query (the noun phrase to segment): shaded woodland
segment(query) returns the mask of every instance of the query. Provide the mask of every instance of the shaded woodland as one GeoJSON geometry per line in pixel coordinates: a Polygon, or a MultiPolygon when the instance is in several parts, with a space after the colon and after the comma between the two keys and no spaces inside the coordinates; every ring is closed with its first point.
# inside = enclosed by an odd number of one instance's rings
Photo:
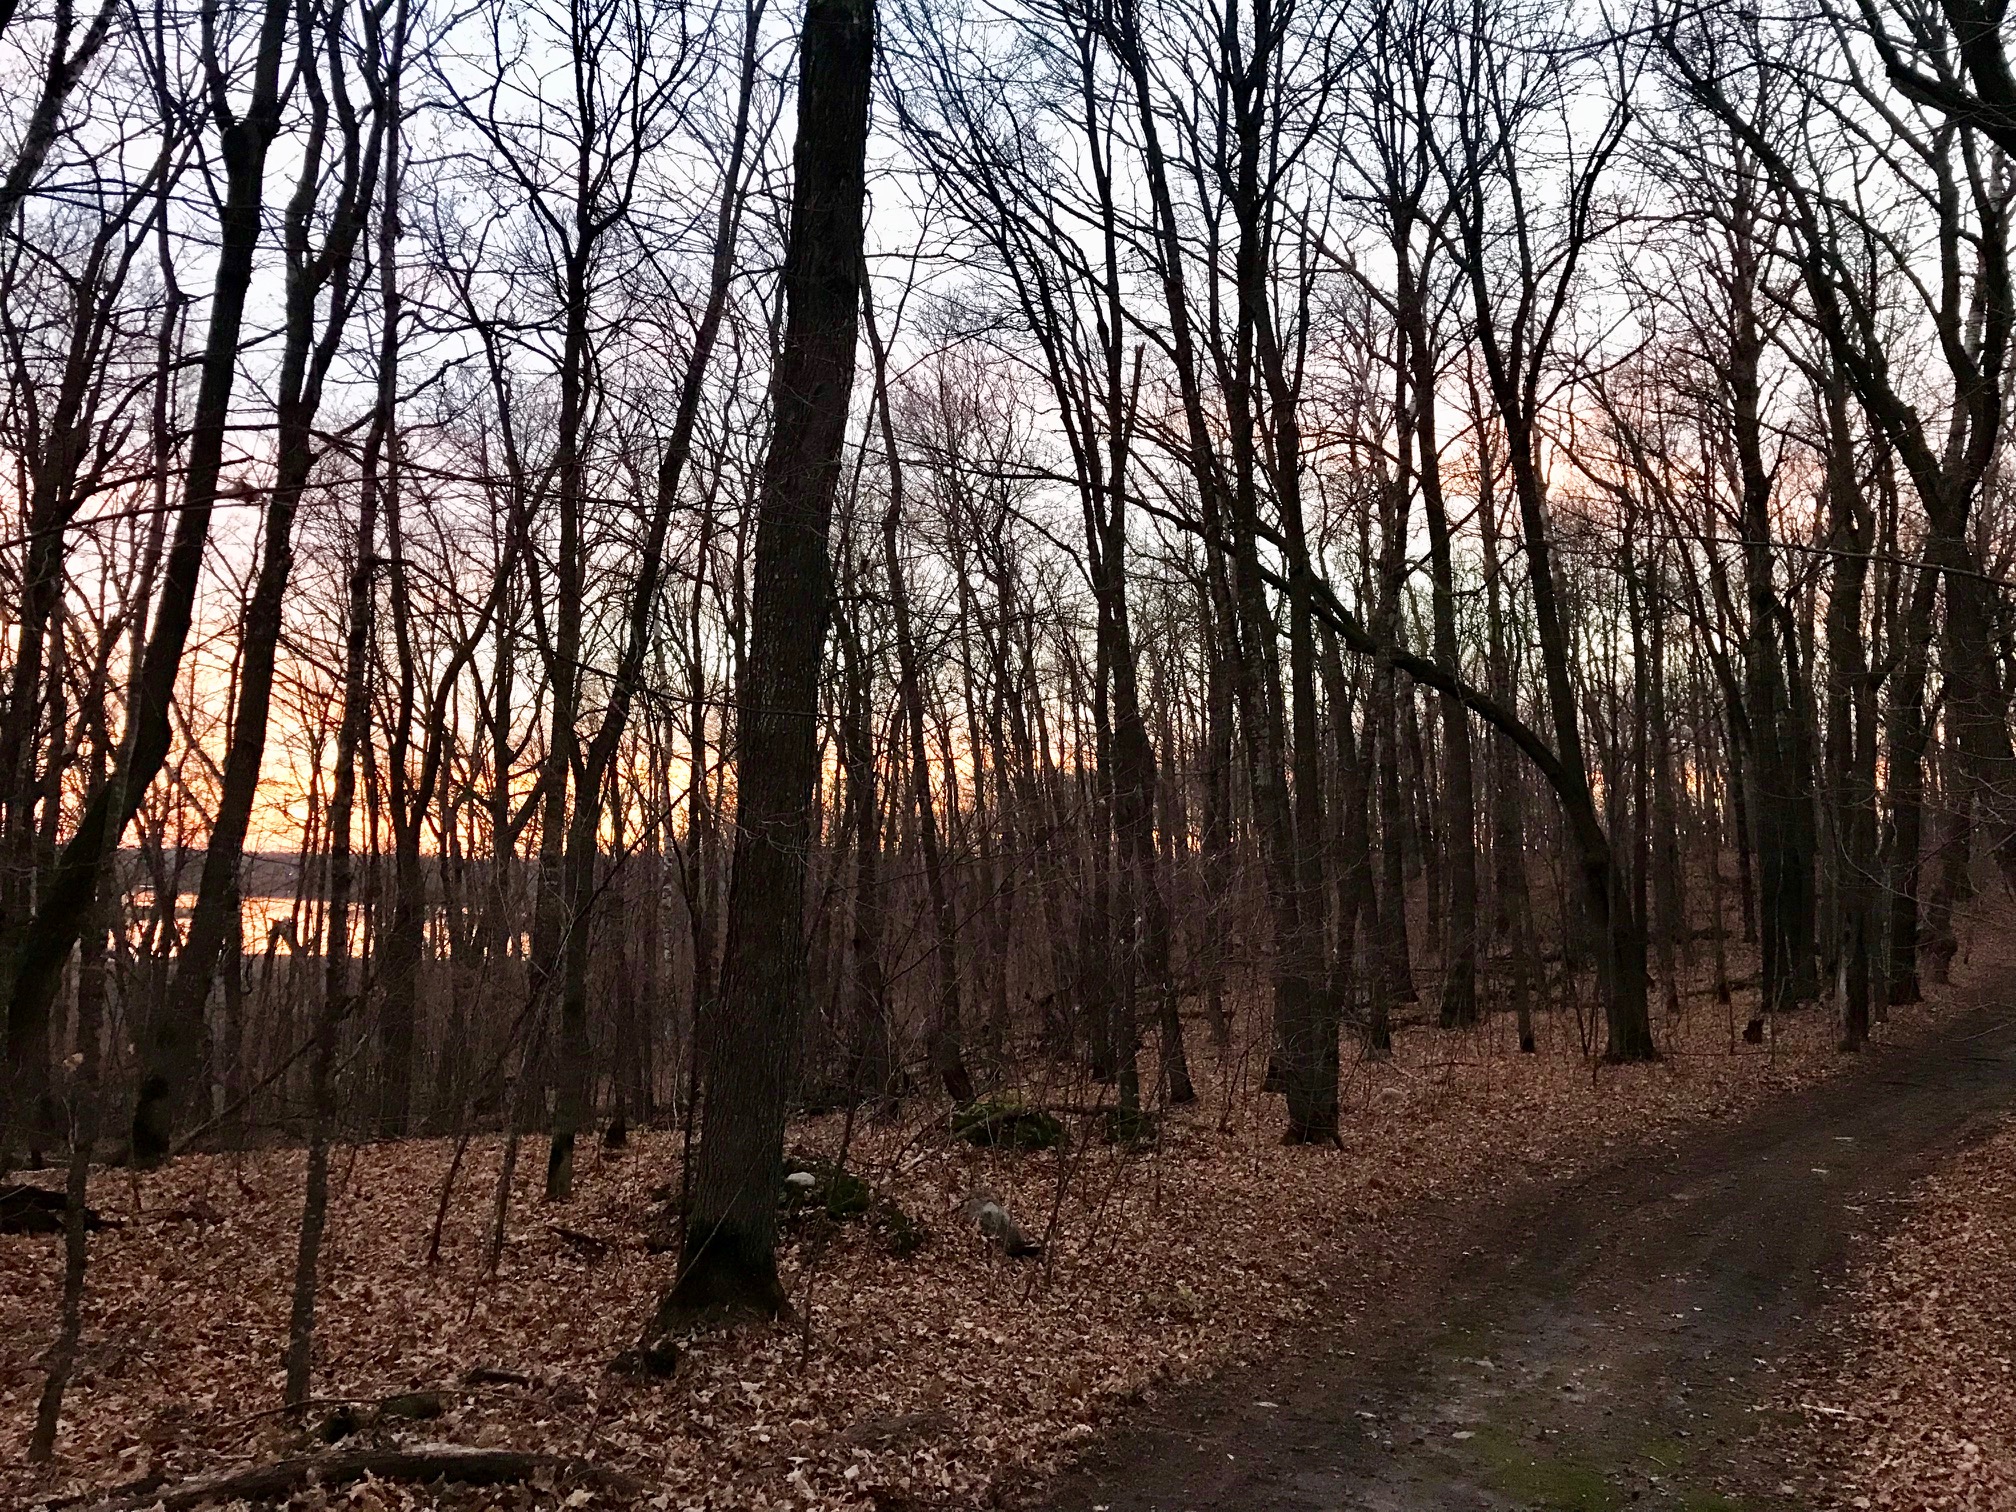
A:
{"type": "MultiPolygon", "coordinates": [[[[1844,1051],[1951,969],[1956,908],[2016,879],[2016,486],[2007,459],[2016,88],[2007,18],[1994,0],[1832,0],[1792,18],[1729,3],[1612,12],[1515,0],[1018,0],[1014,5],[666,0],[0,0],[0,55],[13,85],[0,134],[0,624],[0,997],[7,1004],[0,1168],[69,1163],[67,1345],[75,1351],[88,1166],[282,1142],[306,1148],[285,1395],[309,1401],[331,1150],[415,1136],[501,1136],[496,1243],[518,1161],[543,1161],[545,1200],[567,1203],[585,1143],[676,1130],[680,1264],[639,1351],[721,1310],[780,1311],[777,1184],[788,1116],[1089,1106],[1142,1130],[1259,1014],[1285,1141],[1348,1144],[1339,1068],[1387,1053],[1401,1021],[1645,1062],[1684,1013],[1759,1040],[1786,1014],[1831,1015],[1844,1051]]],[[[68,1364],[49,1365],[47,1455],[68,1364]]]]}

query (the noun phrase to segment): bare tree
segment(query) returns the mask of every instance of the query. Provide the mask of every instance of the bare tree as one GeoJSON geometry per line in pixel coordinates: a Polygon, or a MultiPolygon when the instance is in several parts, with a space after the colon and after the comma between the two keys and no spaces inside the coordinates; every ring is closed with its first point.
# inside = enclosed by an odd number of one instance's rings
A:
{"type": "Polygon", "coordinates": [[[844,440],[858,326],[865,198],[864,169],[875,16],[868,0],[811,0],[800,41],[800,79],[791,226],[785,268],[786,328],[771,391],[775,415],[759,516],[748,669],[739,690],[736,840],[723,972],[723,1002],[733,1005],[734,1024],[717,1016],[703,1045],[706,1112],[679,1280],[659,1308],[652,1329],[663,1333],[679,1319],[723,1307],[775,1314],[784,1307],[774,1248],[783,1127],[804,1008],[803,914],[809,806],[816,777],[814,713],[829,609],[827,535],[844,440]]]}

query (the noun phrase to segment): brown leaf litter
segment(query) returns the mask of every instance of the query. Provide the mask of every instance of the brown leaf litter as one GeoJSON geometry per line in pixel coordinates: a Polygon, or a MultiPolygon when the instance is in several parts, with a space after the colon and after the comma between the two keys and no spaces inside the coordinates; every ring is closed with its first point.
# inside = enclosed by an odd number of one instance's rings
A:
{"type": "Polygon", "coordinates": [[[1825,1344],[1781,1406],[1795,1416],[1791,1447],[1799,1478],[1780,1489],[1806,1507],[1854,1512],[1890,1509],[1938,1509],[1942,1512],[2007,1512],[2016,1507],[2016,1125],[2004,1124],[1950,1156],[1903,1197],[1886,1233],[1865,1244],[1847,1284],[1829,1306],[1821,1324],[1825,1344]]]}
{"type": "MultiPolygon", "coordinates": [[[[1405,1028],[1391,1060],[1347,1065],[1344,1150],[1281,1146],[1279,1103],[1258,1093],[1265,1015],[1249,1012],[1222,1064],[1200,1043],[1191,1053],[1201,1101],[1166,1114],[1147,1149],[1101,1141],[1096,1087],[1025,1084],[1028,1101],[1066,1110],[1072,1136],[1061,1149],[1021,1154],[952,1141],[941,1108],[916,1099],[899,1123],[808,1118],[789,1131],[793,1151],[831,1158],[848,1138],[847,1164],[930,1230],[926,1248],[899,1258],[873,1224],[808,1217],[787,1224],[783,1268],[799,1320],[692,1339],[670,1381],[630,1380],[607,1372],[671,1279],[675,1259],[651,1239],[679,1161],[679,1133],[638,1131],[623,1156],[583,1161],[565,1209],[540,1204],[533,1158],[519,1161],[509,1242],[495,1276],[483,1274],[484,1231],[501,1154],[495,1138],[472,1141],[451,1197],[439,1264],[424,1260],[452,1144],[421,1139],[336,1151],[317,1340],[318,1410],[305,1427],[277,1412],[304,1158],[297,1149],[189,1156],[156,1173],[94,1172],[89,1200],[124,1225],[93,1237],[83,1343],[53,1468],[36,1472],[23,1459],[60,1291],[60,1240],[0,1237],[0,1505],[30,1507],[153,1476],[167,1482],[300,1455],[323,1418],[350,1411],[348,1447],[442,1443],[529,1451],[604,1466],[649,1487],[640,1504],[666,1510],[973,1506],[1015,1500],[1139,1394],[1274,1349],[1317,1316],[1352,1316],[1475,1201],[1587,1170],[1833,1072],[1835,1027],[1824,1011],[1788,1017],[1764,1046],[1735,1045],[1726,1013],[1701,995],[1683,1020],[1663,1025],[1661,1063],[1609,1068],[1582,1056],[1571,1019],[1544,1019],[1542,1054],[1517,1055],[1505,1015],[1472,1034],[1405,1028]],[[1008,1260],[958,1215],[962,1201],[985,1187],[1045,1246],[1040,1259],[1008,1260]],[[422,1422],[377,1415],[372,1404],[416,1390],[440,1393],[441,1413],[422,1422]]],[[[375,1479],[294,1492],[294,1507],[608,1506],[608,1487],[542,1477],[516,1487],[445,1490],[375,1479]]],[[[1895,1017],[1881,1034],[1908,1036],[1945,1012],[1936,1004],[1895,1017]]],[[[2005,1247],[2002,1286],[2016,1285],[2016,1258],[2005,1247]]]]}

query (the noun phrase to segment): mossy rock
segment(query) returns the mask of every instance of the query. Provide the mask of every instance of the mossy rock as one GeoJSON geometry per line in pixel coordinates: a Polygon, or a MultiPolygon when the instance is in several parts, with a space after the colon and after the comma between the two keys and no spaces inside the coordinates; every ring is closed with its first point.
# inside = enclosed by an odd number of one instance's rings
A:
{"type": "Polygon", "coordinates": [[[806,1160],[787,1156],[783,1164],[780,1201],[789,1212],[798,1213],[820,1210],[831,1220],[842,1221],[860,1218],[868,1212],[874,1200],[873,1192],[867,1182],[833,1162],[821,1159],[806,1160]]]}
{"type": "Polygon", "coordinates": [[[954,1136],[976,1145],[1027,1151],[1055,1148],[1065,1141],[1064,1125],[1053,1115],[1029,1105],[1018,1097],[1008,1094],[979,1100],[951,1115],[951,1131],[954,1136]]]}
{"type": "Polygon", "coordinates": [[[1105,1111],[1101,1118],[1101,1131],[1106,1141],[1111,1144],[1138,1149],[1153,1146],[1158,1142],[1160,1133],[1158,1118],[1154,1114],[1138,1108],[1113,1108],[1105,1111]]]}

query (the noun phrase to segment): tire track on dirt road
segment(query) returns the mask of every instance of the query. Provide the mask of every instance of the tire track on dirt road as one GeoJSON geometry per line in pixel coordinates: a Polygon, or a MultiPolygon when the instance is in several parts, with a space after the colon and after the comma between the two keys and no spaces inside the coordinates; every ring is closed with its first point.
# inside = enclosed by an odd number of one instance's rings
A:
{"type": "Polygon", "coordinates": [[[1772,1417],[1755,1406],[1773,1393],[1775,1361],[1798,1342],[1860,1234],[1887,1224],[1894,1199],[1939,1156],[2016,1104],[2016,952],[1990,922],[1974,953],[1966,1008],[1920,1044],[1870,1048],[1865,1064],[1732,1123],[1623,1160],[1589,1179],[1518,1200],[1423,1262],[1374,1317],[1316,1333],[1296,1352],[1161,1396],[1108,1434],[1042,1498],[1055,1512],[1437,1512],[1446,1508],[1609,1512],[1626,1506],[1708,1512],[1787,1505],[1771,1455],[1772,1417]]]}

